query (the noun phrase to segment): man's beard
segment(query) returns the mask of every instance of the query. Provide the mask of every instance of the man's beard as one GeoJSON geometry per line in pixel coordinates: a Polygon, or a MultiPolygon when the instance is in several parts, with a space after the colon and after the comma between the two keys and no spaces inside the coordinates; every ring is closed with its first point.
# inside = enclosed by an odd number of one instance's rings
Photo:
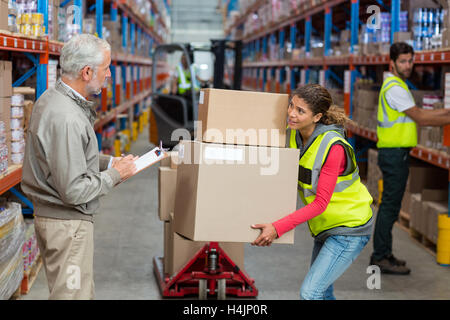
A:
{"type": "Polygon", "coordinates": [[[92,79],[87,85],[87,90],[89,95],[98,95],[102,92],[102,88],[108,87],[107,86],[108,82],[107,78],[104,83],[100,86],[96,83],[96,79],[92,79]]]}
{"type": "Polygon", "coordinates": [[[400,72],[397,66],[395,66],[396,71],[401,78],[406,79],[410,77],[412,73],[412,70],[404,72],[400,72]]]}

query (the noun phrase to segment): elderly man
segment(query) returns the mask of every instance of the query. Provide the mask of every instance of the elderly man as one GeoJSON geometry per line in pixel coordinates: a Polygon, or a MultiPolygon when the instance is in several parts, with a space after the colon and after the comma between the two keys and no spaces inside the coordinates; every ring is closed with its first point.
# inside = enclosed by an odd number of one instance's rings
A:
{"type": "Polygon", "coordinates": [[[110,75],[111,49],[107,42],[92,35],[83,34],[73,38],[63,46],[60,59],[61,75],[54,88],[46,90],[37,101],[33,109],[23,165],[22,189],[25,194],[30,197],[34,205],[36,234],[47,277],[50,294],[49,299],[94,299],[93,262],[93,215],[99,211],[99,198],[109,192],[115,185],[136,173],[135,158],[132,154],[121,159],[99,154],[97,140],[93,127],[96,116],[94,103],[86,99],[91,95],[100,93],[105,82],[110,75]]]}

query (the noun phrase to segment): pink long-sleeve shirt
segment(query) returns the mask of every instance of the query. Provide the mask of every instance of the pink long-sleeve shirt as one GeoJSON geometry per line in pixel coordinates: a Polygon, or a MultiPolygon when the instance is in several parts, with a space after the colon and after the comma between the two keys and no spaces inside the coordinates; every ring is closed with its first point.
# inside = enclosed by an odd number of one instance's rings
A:
{"type": "Polygon", "coordinates": [[[328,157],[321,170],[318,182],[317,191],[314,201],[302,208],[273,223],[279,238],[288,231],[294,228],[298,225],[307,221],[317,216],[325,211],[329,203],[337,182],[338,176],[344,172],[346,167],[346,159],[344,147],[342,145],[336,144],[330,148],[328,157]]]}

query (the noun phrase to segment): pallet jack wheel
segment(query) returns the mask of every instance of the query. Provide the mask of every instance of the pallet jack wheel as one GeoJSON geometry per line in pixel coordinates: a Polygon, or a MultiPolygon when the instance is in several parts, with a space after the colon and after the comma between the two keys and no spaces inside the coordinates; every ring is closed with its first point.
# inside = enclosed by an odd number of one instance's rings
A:
{"type": "Polygon", "coordinates": [[[226,298],[226,279],[224,278],[225,279],[220,279],[216,282],[218,282],[217,290],[217,296],[218,300],[225,300],[226,298]]]}
{"type": "Polygon", "coordinates": [[[206,300],[207,298],[207,280],[205,279],[199,279],[199,286],[198,290],[199,300],[206,300]]]}

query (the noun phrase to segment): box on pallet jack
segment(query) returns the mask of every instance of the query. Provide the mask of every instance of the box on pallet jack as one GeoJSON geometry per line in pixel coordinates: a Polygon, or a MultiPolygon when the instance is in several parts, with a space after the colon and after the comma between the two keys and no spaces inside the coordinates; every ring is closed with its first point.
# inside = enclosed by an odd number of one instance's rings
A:
{"type": "MultiPolygon", "coordinates": [[[[174,217],[174,231],[192,240],[198,241],[241,242],[251,243],[259,236],[260,230],[251,229],[251,225],[262,223],[271,223],[295,211],[297,199],[298,169],[299,149],[216,144],[185,140],[180,143],[179,150],[179,163],[177,171],[177,181],[174,217]]],[[[273,243],[294,244],[294,229],[277,239],[273,243]]]]}
{"type": "MultiPolygon", "coordinates": [[[[164,271],[171,276],[182,269],[185,264],[203,247],[207,244],[206,242],[192,241],[174,232],[173,227],[173,213],[171,213],[169,222],[165,222],[164,237],[165,254],[164,259],[164,271]]],[[[240,269],[244,267],[244,243],[229,243],[219,243],[219,244],[240,269]]]]}

